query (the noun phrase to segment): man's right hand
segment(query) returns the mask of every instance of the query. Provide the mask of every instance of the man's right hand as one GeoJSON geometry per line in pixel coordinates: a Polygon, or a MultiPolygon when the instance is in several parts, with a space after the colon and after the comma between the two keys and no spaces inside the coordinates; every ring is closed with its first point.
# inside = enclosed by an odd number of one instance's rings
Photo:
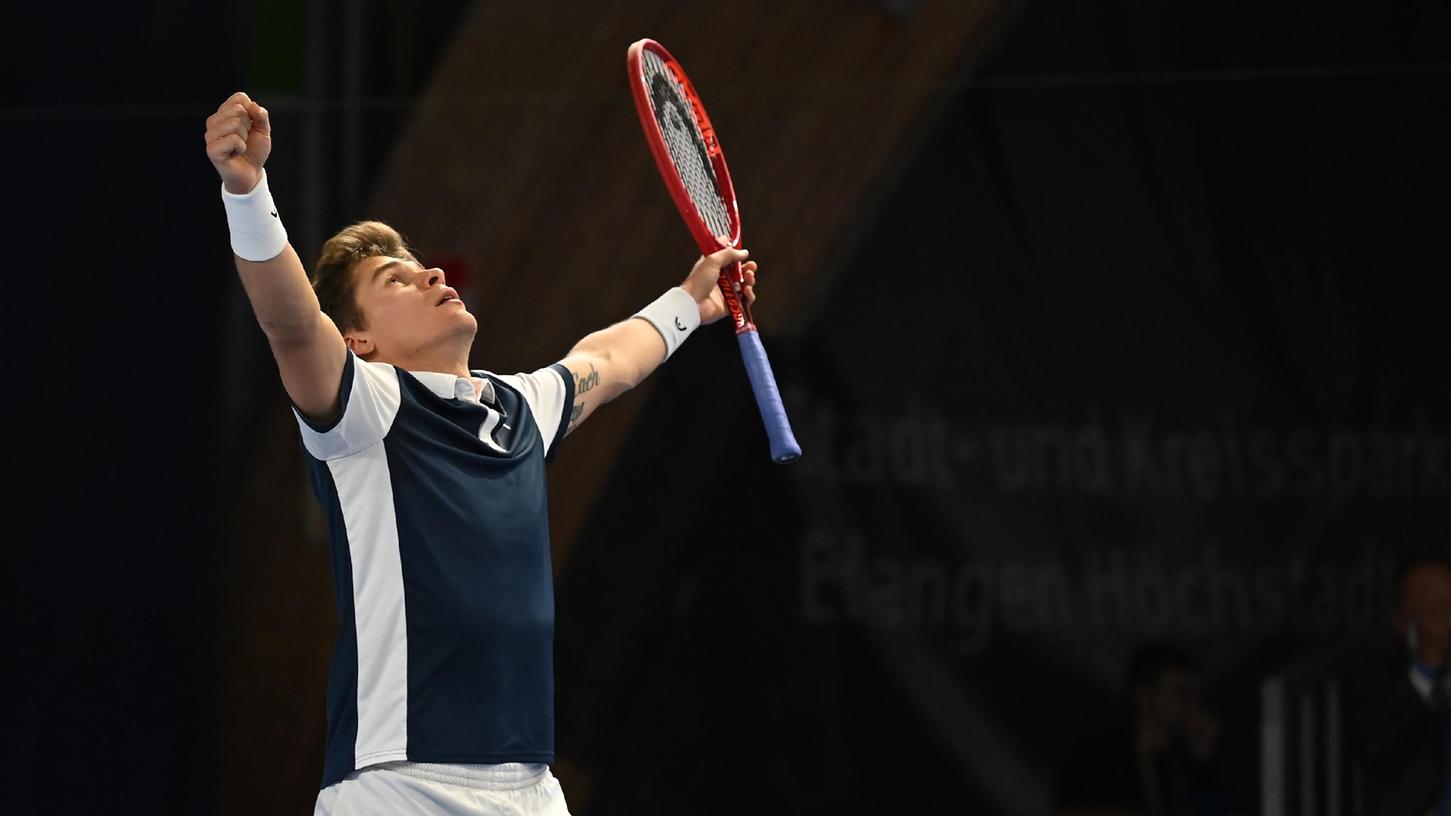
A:
{"type": "Polygon", "coordinates": [[[249,193],[260,181],[263,167],[271,149],[270,126],[266,109],[241,92],[237,92],[220,105],[216,113],[207,118],[205,136],[207,155],[219,173],[228,192],[239,195],[249,193]]]}

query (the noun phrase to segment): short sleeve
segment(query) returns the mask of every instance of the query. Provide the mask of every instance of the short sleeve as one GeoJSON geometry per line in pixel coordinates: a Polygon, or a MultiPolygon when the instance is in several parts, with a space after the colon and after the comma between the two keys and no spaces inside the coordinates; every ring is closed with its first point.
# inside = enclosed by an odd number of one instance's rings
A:
{"type": "Polygon", "coordinates": [[[340,384],[340,404],[338,416],[326,424],[318,424],[303,416],[293,404],[292,410],[297,420],[306,450],[319,460],[339,459],[362,451],[382,440],[390,428],[399,410],[401,392],[397,371],[392,365],[362,361],[349,348],[340,384]]]}
{"type": "Polygon", "coordinates": [[[552,461],[556,448],[568,429],[568,418],[574,398],[574,388],[573,377],[564,365],[557,363],[534,372],[498,376],[506,383],[520,392],[528,404],[545,446],[545,461],[552,461]]]}

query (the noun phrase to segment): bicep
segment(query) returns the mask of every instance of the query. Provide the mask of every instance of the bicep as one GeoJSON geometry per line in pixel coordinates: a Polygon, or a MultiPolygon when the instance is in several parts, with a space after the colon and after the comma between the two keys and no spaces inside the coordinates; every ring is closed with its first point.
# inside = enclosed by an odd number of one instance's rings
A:
{"type": "Polygon", "coordinates": [[[316,322],[311,331],[295,338],[269,338],[285,390],[297,410],[309,420],[320,425],[329,423],[337,418],[341,405],[339,388],[348,354],[344,340],[332,320],[324,313],[318,312],[316,322]]]}
{"type": "Polygon", "coordinates": [[[607,355],[589,354],[573,354],[562,359],[559,363],[571,372],[573,379],[573,403],[570,409],[566,434],[571,432],[597,409],[629,388],[620,378],[607,355]]]}

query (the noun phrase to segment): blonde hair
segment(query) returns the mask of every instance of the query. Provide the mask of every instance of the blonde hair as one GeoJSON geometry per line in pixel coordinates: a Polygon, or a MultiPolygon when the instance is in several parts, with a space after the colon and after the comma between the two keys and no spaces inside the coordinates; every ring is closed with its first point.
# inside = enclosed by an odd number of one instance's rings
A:
{"type": "Polygon", "coordinates": [[[356,299],[356,280],[351,270],[357,263],[370,257],[383,256],[417,260],[401,233],[385,223],[378,221],[361,221],[344,228],[331,237],[323,246],[312,276],[311,282],[322,311],[329,316],[343,333],[356,329],[366,329],[366,322],[356,299]]]}

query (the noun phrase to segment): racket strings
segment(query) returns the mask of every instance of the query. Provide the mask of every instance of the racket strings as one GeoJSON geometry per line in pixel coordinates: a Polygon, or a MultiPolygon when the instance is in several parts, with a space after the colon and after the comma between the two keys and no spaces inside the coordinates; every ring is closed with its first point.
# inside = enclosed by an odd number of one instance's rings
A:
{"type": "Polygon", "coordinates": [[[658,55],[647,49],[643,52],[642,67],[646,86],[650,93],[652,110],[675,169],[700,218],[715,236],[731,236],[734,232],[727,204],[720,193],[715,171],[708,154],[700,125],[682,87],[658,55]]]}

